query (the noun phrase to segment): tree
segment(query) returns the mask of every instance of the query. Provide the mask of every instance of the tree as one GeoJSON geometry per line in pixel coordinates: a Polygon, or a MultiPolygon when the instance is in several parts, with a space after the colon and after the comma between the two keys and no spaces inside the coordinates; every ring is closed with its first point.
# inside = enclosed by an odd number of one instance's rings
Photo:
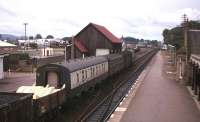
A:
{"type": "Polygon", "coordinates": [[[67,41],[71,39],[71,37],[63,37],[62,40],[67,41]]]}
{"type": "Polygon", "coordinates": [[[189,28],[194,29],[200,29],[200,21],[194,21],[192,20],[188,22],[188,24],[189,28]]]}
{"type": "Polygon", "coordinates": [[[162,34],[164,38],[164,43],[167,44],[169,43],[169,36],[168,38],[169,34],[169,30],[168,29],[164,29],[162,34]]]}
{"type": "Polygon", "coordinates": [[[49,39],[53,39],[54,37],[51,35],[49,35],[45,38],[49,39]]]}
{"type": "Polygon", "coordinates": [[[154,46],[158,46],[158,41],[157,40],[153,40],[149,42],[154,46]]]}
{"type": "Polygon", "coordinates": [[[164,42],[165,44],[169,44],[175,46],[176,46],[177,50],[178,49],[183,46],[183,39],[184,41],[183,36],[183,32],[182,27],[178,27],[180,26],[176,27],[175,27],[170,30],[166,29],[163,31],[164,42]]]}
{"type": "Polygon", "coordinates": [[[41,34],[36,34],[36,37],[34,38],[38,39],[42,39],[42,38],[41,34]]]}

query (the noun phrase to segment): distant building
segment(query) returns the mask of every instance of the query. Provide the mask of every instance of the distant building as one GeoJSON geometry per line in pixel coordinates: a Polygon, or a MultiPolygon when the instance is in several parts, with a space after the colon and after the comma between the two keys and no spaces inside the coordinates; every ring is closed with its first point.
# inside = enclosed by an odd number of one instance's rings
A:
{"type": "Polygon", "coordinates": [[[147,46],[147,42],[143,41],[145,42],[139,41],[141,42],[138,42],[137,46],[142,48],[146,48],[147,46]]]}
{"type": "Polygon", "coordinates": [[[130,41],[123,39],[121,40],[123,40],[122,47],[122,51],[127,50],[125,49],[132,50],[135,48],[136,48],[136,47],[138,43],[139,42],[134,41],[130,41]]]}
{"type": "Polygon", "coordinates": [[[26,46],[30,44],[31,43],[36,43],[40,49],[41,48],[45,46],[43,45],[47,46],[50,46],[51,43],[63,43],[63,40],[57,38],[51,39],[47,39],[43,38],[45,39],[40,39],[26,40],[18,40],[19,44],[19,46],[22,46],[26,45],[26,46]]]}
{"type": "Polygon", "coordinates": [[[81,30],[73,39],[74,42],[73,43],[71,39],[71,43],[72,45],[67,47],[66,52],[67,59],[70,59],[71,57],[78,58],[88,56],[93,56],[106,54],[113,53],[117,53],[121,52],[122,42],[121,40],[114,35],[108,30],[103,26],[92,23],[89,23],[86,27],[81,30]]]}
{"type": "Polygon", "coordinates": [[[12,53],[16,51],[17,50],[17,46],[13,44],[3,41],[0,40],[0,53],[12,53]]]}
{"type": "Polygon", "coordinates": [[[0,79],[3,79],[4,77],[4,69],[3,71],[4,68],[3,63],[3,59],[6,53],[7,54],[12,53],[16,51],[16,45],[12,44],[2,41],[0,41],[0,79]]]}
{"type": "Polygon", "coordinates": [[[54,52],[53,53],[53,48],[46,47],[48,48],[44,48],[40,51],[42,51],[42,56],[45,56],[43,57],[48,56],[52,56],[54,52]]]}

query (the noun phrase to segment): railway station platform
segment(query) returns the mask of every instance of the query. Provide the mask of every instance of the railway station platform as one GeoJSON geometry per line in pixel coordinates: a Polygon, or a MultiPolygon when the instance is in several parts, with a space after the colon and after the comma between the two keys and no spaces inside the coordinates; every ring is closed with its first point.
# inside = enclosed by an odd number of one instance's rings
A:
{"type": "Polygon", "coordinates": [[[145,69],[146,71],[145,75],[135,95],[128,95],[125,100],[122,101],[122,103],[110,118],[109,122],[115,122],[119,121],[124,122],[200,122],[200,111],[195,103],[192,98],[186,86],[182,85],[172,78],[167,77],[167,70],[166,66],[167,62],[164,59],[163,53],[161,51],[156,54],[152,60],[145,69]],[[127,102],[128,99],[131,102],[127,102]]]}

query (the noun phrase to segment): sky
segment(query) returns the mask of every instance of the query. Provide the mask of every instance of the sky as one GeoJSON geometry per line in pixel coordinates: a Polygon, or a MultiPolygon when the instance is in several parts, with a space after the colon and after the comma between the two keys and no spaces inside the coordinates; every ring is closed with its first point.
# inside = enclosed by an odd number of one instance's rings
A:
{"type": "Polygon", "coordinates": [[[189,20],[200,20],[200,0],[0,0],[0,34],[12,34],[20,36],[24,36],[24,22],[28,23],[27,28],[27,36],[35,36],[38,32],[44,37],[50,34],[58,38],[75,35],[82,29],[90,22],[105,26],[109,30],[118,37],[122,37],[131,36],[137,38],[149,39],[154,40],[154,39],[163,41],[162,32],[165,28],[171,28],[181,24],[182,19],[182,15],[187,13],[189,20]]]}

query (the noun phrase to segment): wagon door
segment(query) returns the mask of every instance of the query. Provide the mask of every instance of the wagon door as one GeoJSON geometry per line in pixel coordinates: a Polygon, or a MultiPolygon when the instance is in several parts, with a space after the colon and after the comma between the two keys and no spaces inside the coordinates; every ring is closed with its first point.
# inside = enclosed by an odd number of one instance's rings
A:
{"type": "Polygon", "coordinates": [[[58,73],[55,71],[49,71],[47,72],[46,73],[46,78],[47,84],[49,84],[51,86],[57,87],[58,86],[59,78],[58,73]]]}

